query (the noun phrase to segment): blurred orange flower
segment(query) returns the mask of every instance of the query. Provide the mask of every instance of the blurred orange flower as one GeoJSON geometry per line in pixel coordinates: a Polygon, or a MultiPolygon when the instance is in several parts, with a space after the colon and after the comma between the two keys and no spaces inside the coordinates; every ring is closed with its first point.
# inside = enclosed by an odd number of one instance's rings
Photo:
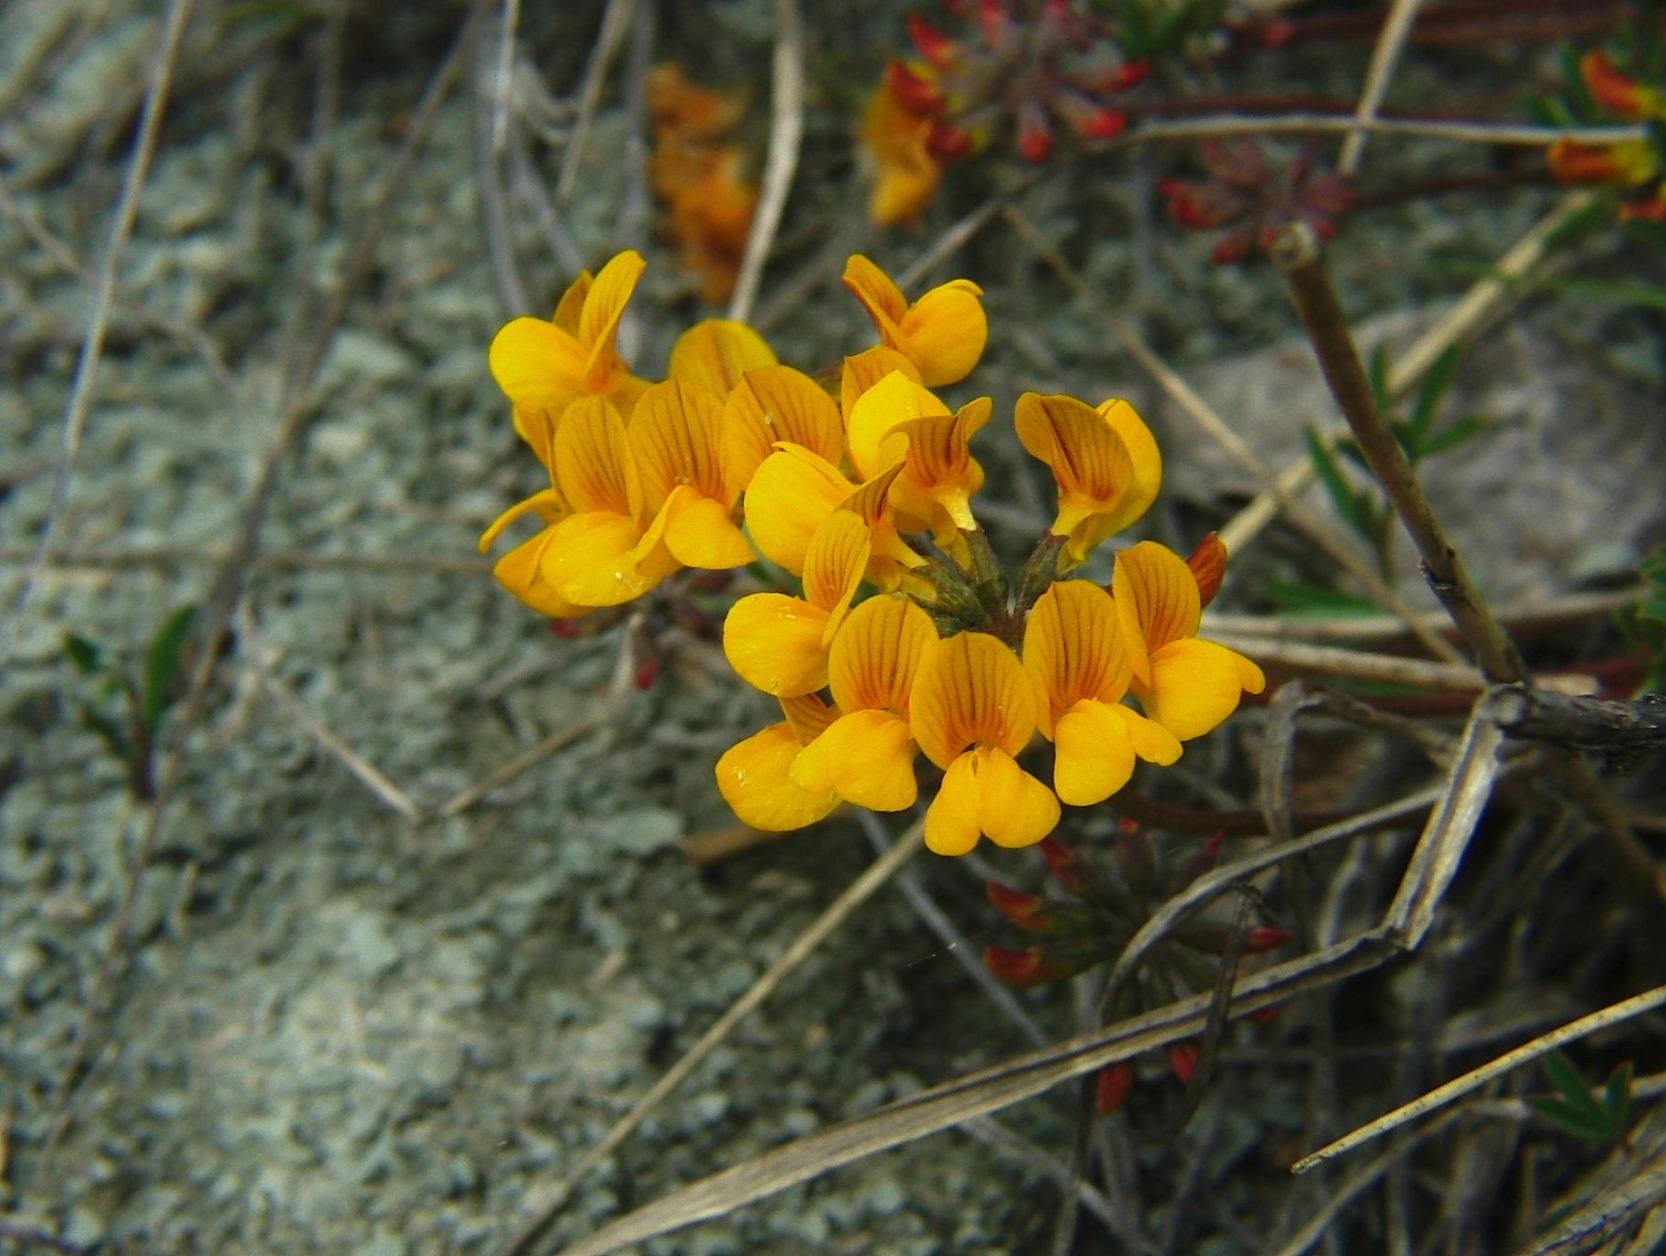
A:
{"type": "Polygon", "coordinates": [[[728,139],[743,113],[740,101],[694,83],[675,65],[663,64],[650,71],[648,101],[653,133],[653,150],[649,164],[650,186],[668,207],[663,230],[681,248],[683,267],[699,281],[699,299],[712,304],[726,300],[733,290],[759,195],[755,184],[746,178],[741,147],[728,139]]]}

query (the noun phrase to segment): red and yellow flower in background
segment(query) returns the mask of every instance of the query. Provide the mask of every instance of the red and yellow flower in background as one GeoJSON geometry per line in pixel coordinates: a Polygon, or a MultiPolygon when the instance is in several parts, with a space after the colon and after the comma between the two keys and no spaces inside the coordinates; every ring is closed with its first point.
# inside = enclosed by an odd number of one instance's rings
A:
{"type": "Polygon", "coordinates": [[[683,267],[697,279],[699,299],[712,305],[728,299],[735,284],[758,199],[757,184],[745,174],[742,149],[728,138],[742,118],[741,101],[694,83],[673,63],[655,66],[648,76],[647,93],[653,145],[649,163],[649,184],[666,207],[663,231],[680,248],[683,267]]]}
{"type": "Polygon", "coordinates": [[[1547,151],[1546,160],[1554,176],[1563,183],[1607,185],[1636,190],[1637,195],[1626,198],[1620,216],[1666,221],[1666,189],[1661,181],[1666,168],[1662,133],[1666,128],[1666,90],[1645,85],[1621,71],[1604,49],[1591,49],[1579,61],[1580,78],[1592,102],[1609,115],[1624,121],[1653,123],[1653,133],[1608,144],[1592,144],[1570,139],[1556,140],[1547,151]]]}

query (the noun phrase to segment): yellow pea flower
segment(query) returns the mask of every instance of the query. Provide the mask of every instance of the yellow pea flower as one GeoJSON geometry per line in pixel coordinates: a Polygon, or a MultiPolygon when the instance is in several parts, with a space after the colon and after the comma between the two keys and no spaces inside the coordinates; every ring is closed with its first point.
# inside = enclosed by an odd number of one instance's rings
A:
{"type": "Polygon", "coordinates": [[[869,528],[855,513],[837,509],[823,522],[808,546],[803,577],[804,599],[773,592],[752,594],[737,601],[726,615],[723,631],[723,650],[734,671],[758,689],[785,698],[811,693],[828,684],[828,653],[866,570],[870,554],[869,528]]]}
{"type": "Polygon", "coordinates": [[[488,528],[479,542],[485,551],[512,520],[535,510],[547,527],[502,558],[494,567],[494,576],[513,594],[542,613],[561,618],[628,601],[648,591],[680,565],[663,543],[664,517],[647,510],[640,470],[631,454],[626,425],[616,409],[602,397],[588,397],[571,404],[549,443],[552,487],[512,507],[488,528]]]}
{"type": "Polygon", "coordinates": [[[626,417],[649,382],[634,376],[616,352],[617,330],[625,308],[647,264],[639,253],[628,249],[611,259],[594,278],[586,270],[568,287],[551,321],[522,316],[506,324],[494,337],[487,358],[492,375],[512,403],[516,431],[540,452],[548,449],[550,435],[567,407],[583,396],[600,396],[609,400],[626,417]]]}
{"type": "Polygon", "coordinates": [[[1014,653],[994,635],[968,631],[938,643],[921,663],[910,698],[910,725],[923,753],[946,772],[942,787],[926,813],[925,844],[938,854],[957,855],[969,852],[983,834],[1002,847],[1024,847],[1038,842],[1054,829],[1061,813],[1058,800],[1046,786],[1018,766],[1015,758],[1035,733],[1040,703],[1033,682],[1014,653]]]}
{"type": "Polygon", "coordinates": [[[982,289],[968,280],[955,280],[930,290],[911,305],[890,278],[864,255],[851,255],[843,273],[843,282],[862,304],[886,345],[900,352],[915,364],[926,387],[938,387],[963,379],[979,361],[988,338],[987,319],[980,300],[982,289]]]}
{"type": "Polygon", "coordinates": [[[920,664],[938,640],[929,616],[915,602],[883,595],[868,599],[853,610],[831,643],[828,681],[840,716],[798,755],[789,772],[789,780],[812,794],[830,789],[846,800],[877,811],[898,811],[912,806],[918,796],[913,764],[916,749],[910,729],[910,696],[920,664]]]}
{"type": "Polygon", "coordinates": [[[721,795],[742,822],[759,830],[779,832],[799,829],[824,818],[840,804],[840,798],[830,789],[810,792],[789,780],[788,771],[804,747],[817,738],[839,714],[814,694],[780,700],[784,718],[732,747],[717,761],[716,776],[721,795]]]}
{"type": "Polygon", "coordinates": [[[1040,732],[1055,743],[1054,789],[1062,803],[1083,807],[1101,802],[1128,784],[1137,757],[1166,766],[1180,757],[1182,745],[1170,730],[1120,704],[1131,682],[1131,666],[1121,638],[1116,605],[1108,592],[1087,580],[1056,582],[1037,600],[1026,623],[1023,662],[1044,696],[1038,715],[1040,732]]]}
{"type": "Polygon", "coordinates": [[[1184,560],[1167,548],[1149,540],[1122,551],[1116,557],[1112,586],[1131,672],[1130,687],[1149,717],[1184,742],[1213,730],[1237,708],[1244,692],[1261,693],[1266,678],[1256,663],[1223,646],[1194,637],[1201,623],[1201,601],[1197,579],[1184,560]]]}
{"type": "Polygon", "coordinates": [[[869,529],[871,551],[866,578],[887,592],[902,587],[910,570],[927,562],[901,539],[888,504],[889,489],[903,468],[900,460],[864,484],[854,484],[835,465],[813,451],[789,442],[780,442],[776,451],[763,461],[752,478],[745,495],[745,512],[749,531],[760,552],[795,575],[803,573],[809,546],[817,531],[833,511],[846,510],[860,517],[869,529]]]}
{"type": "Polygon", "coordinates": [[[1162,481],[1161,456],[1152,433],[1132,406],[1120,399],[1107,400],[1096,409],[1070,396],[1023,393],[1017,404],[1014,423],[1024,449],[1052,469],[1059,491],[1059,508],[1050,532],[1067,538],[1059,568],[1066,571],[1080,564],[1097,544],[1139,519],[1155,500],[1162,481]]]}
{"type": "Polygon", "coordinates": [[[642,394],[629,426],[630,450],[641,475],[643,498],[663,523],[665,547],[685,566],[718,569],[738,566],[754,560],[754,550],[732,518],[739,493],[723,465],[721,442],[723,404],[717,393],[676,378],[652,386],[642,394]]]}
{"type": "Polygon", "coordinates": [[[953,415],[936,396],[898,370],[885,376],[855,399],[848,418],[847,440],[852,464],[865,478],[901,456],[904,470],[891,491],[891,502],[898,515],[898,528],[907,532],[930,530],[937,544],[951,552],[959,546],[959,531],[978,528],[970,507],[970,498],[983,484],[984,471],[969,454],[969,437],[988,422],[993,406],[988,398],[975,399],[953,415]]]}
{"type": "Polygon", "coordinates": [[[914,225],[934,195],[943,171],[926,148],[934,124],[933,119],[908,112],[897,100],[884,81],[871,96],[864,115],[861,135],[876,168],[875,181],[869,201],[869,219],[879,226],[914,225]]]}

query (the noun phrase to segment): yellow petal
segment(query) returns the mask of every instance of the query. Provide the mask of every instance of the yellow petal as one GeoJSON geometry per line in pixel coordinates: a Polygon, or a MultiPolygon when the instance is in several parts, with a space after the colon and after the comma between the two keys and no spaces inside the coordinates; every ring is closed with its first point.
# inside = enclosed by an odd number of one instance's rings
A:
{"type": "Polygon", "coordinates": [[[633,250],[625,250],[610,260],[596,276],[583,302],[579,318],[578,341],[589,350],[584,374],[586,388],[593,391],[603,391],[613,372],[625,370],[616,355],[615,348],[618,327],[627,304],[646,266],[643,256],[633,250]]]}
{"type": "Polygon", "coordinates": [[[981,743],[1002,747],[1011,756],[1022,750],[1035,732],[1039,703],[1035,685],[1014,652],[996,637],[986,633],[965,632],[937,643],[920,665],[909,700],[910,722],[922,750],[938,766],[947,768],[966,747],[981,743]]]}
{"type": "Polygon", "coordinates": [[[705,496],[687,485],[677,485],[665,502],[665,545],[681,564],[689,567],[722,570],[744,565],[755,560],[756,554],[742,531],[732,520],[729,509],[721,502],[705,496]]]}
{"type": "Polygon", "coordinates": [[[1139,647],[1142,642],[1150,655],[1169,643],[1194,635],[1201,621],[1201,601],[1195,577],[1180,556],[1156,542],[1146,541],[1117,553],[1113,578],[1113,592],[1125,622],[1138,626],[1127,641],[1136,678],[1144,680],[1139,647]]]}
{"type": "Polygon", "coordinates": [[[703,387],[722,400],[741,379],[744,372],[776,364],[777,358],[765,340],[748,325],[725,319],[707,319],[685,331],[676,342],[669,358],[668,377],[703,387]]]}
{"type": "Polygon", "coordinates": [[[981,302],[981,289],[971,281],[961,279],[933,288],[913,303],[900,323],[901,341],[897,346],[919,367],[923,383],[928,387],[944,386],[964,378],[975,367],[984,350],[988,334],[987,318],[981,302]]]}
{"type": "Polygon", "coordinates": [[[1149,717],[1184,742],[1212,731],[1238,707],[1244,687],[1240,665],[1243,658],[1220,644],[1189,638],[1169,643],[1152,654],[1150,684],[1136,684],[1135,692],[1149,717]]]}
{"type": "Polygon", "coordinates": [[[1107,535],[1121,531],[1143,516],[1160,493],[1163,471],[1161,453],[1154,436],[1135,408],[1126,400],[1113,398],[1103,402],[1096,408],[1098,413],[1121,439],[1129,455],[1132,475],[1119,507],[1107,522],[1107,535]]]}
{"type": "Polygon", "coordinates": [[[828,656],[822,642],[828,612],[799,599],[777,593],[757,593],[739,599],[726,615],[723,631],[724,654],[738,675],[757,688],[780,697],[807,695],[826,686],[828,678],[828,656]]]}
{"type": "Polygon", "coordinates": [[[908,716],[910,695],[920,664],[938,640],[936,630],[925,611],[908,599],[882,595],[870,598],[853,609],[832,642],[829,659],[829,681],[836,704],[846,712],[862,709],[889,709],[908,716]]]}
{"type": "Polygon", "coordinates": [[[831,725],[840,713],[815,693],[801,696],[779,699],[783,714],[801,745],[808,745],[831,725]]]}
{"type": "Polygon", "coordinates": [[[647,592],[679,565],[662,544],[663,521],[657,519],[645,534],[630,517],[599,511],[570,515],[551,530],[541,569],[544,578],[566,599],[578,605],[597,607],[623,604],[647,592]]]}
{"type": "Polygon", "coordinates": [[[972,849],[983,832],[999,845],[1014,848],[1036,844],[1055,828],[1061,813],[1058,800],[1047,787],[1020,768],[1009,754],[995,746],[980,746],[956,757],[949,765],[941,789],[926,813],[925,840],[928,848],[942,855],[963,855],[972,849]]]}
{"type": "Polygon", "coordinates": [[[812,794],[791,783],[787,773],[803,747],[786,721],[769,726],[731,748],[719,759],[716,769],[718,788],[740,821],[763,831],[789,831],[807,826],[831,814],[840,801],[830,790],[812,794]]]}
{"type": "Polygon", "coordinates": [[[914,382],[919,383],[919,371],[909,359],[898,351],[882,344],[874,346],[861,353],[845,357],[841,374],[841,389],[840,410],[847,424],[859,397],[892,372],[900,371],[914,382]]]}
{"type": "Polygon", "coordinates": [[[843,424],[837,407],[825,390],[804,373],[782,364],[747,371],[725,403],[722,421],[722,449],[725,474],[734,491],[741,491],[778,442],[785,441],[810,449],[835,466],[844,456],[843,424]]]}
{"type": "Polygon", "coordinates": [[[790,781],[811,792],[829,788],[845,800],[875,811],[901,811],[914,805],[918,789],[913,769],[915,751],[906,721],[894,713],[862,709],[839,717],[823,734],[803,750],[788,773],[790,781]]]}
{"type": "Polygon", "coordinates": [[[869,529],[858,516],[847,510],[836,510],[818,529],[807,550],[803,581],[806,601],[829,612],[828,637],[842,624],[849,604],[861,582],[871,555],[869,529]]]}
{"type": "Polygon", "coordinates": [[[1054,785],[1059,800],[1072,806],[1090,806],[1103,801],[1126,785],[1134,770],[1135,752],[1127,725],[1116,713],[1120,708],[1086,698],[1072,706],[1056,723],[1054,785]]]}
{"type": "Polygon", "coordinates": [[[508,591],[532,609],[551,618],[572,618],[587,613],[592,607],[578,605],[564,598],[542,575],[544,555],[550,542],[550,530],[545,530],[503,555],[493,567],[494,578],[508,591]]]}
{"type": "Polygon", "coordinates": [[[560,495],[555,489],[546,489],[523,500],[501,514],[483,533],[478,543],[481,553],[486,552],[505,528],[516,519],[530,512],[537,512],[547,525],[556,523],[567,512],[560,495]]]}
{"type": "Polygon", "coordinates": [[[886,343],[898,348],[893,342],[899,324],[907,312],[907,301],[889,276],[864,255],[856,254],[849,257],[841,278],[844,284],[862,304],[886,343]]]}
{"type": "Polygon", "coordinates": [[[981,834],[978,779],[974,765],[975,755],[970,752],[957,756],[950,764],[939,792],[927,810],[924,837],[927,847],[935,853],[947,856],[965,855],[975,847],[981,834]]]}
{"type": "Polygon", "coordinates": [[[584,397],[569,407],[556,431],[553,444],[552,463],[558,488],[575,512],[601,511],[637,518],[642,510],[641,484],[629,447],[626,424],[611,404],[600,397],[584,397]]]}
{"type": "Polygon", "coordinates": [[[631,454],[640,469],[647,508],[657,510],[676,485],[690,485],[702,495],[722,501],[725,507],[733,505],[722,470],[719,446],[722,426],[723,403],[717,394],[675,378],[652,386],[642,394],[628,426],[631,454]]]}
{"type": "Polygon", "coordinates": [[[1051,467],[1058,486],[1059,506],[1051,533],[1071,538],[1064,559],[1069,567],[1081,562],[1089,550],[1117,529],[1113,526],[1124,512],[1123,504],[1134,481],[1134,467],[1128,448],[1110,422],[1083,401],[1064,395],[1044,396],[1030,392],[1020,396],[1015,413],[1015,427],[1026,450],[1051,467]]]}
{"type": "Polygon", "coordinates": [[[802,447],[786,443],[764,461],[750,481],[745,495],[745,516],[752,539],[763,554],[795,575],[803,573],[807,549],[819,526],[857,488],[827,460],[802,447]]]}
{"type": "Polygon", "coordinates": [[[1060,802],[1044,784],[1020,768],[1010,755],[997,746],[981,746],[973,753],[979,779],[979,821],[981,829],[998,845],[1008,848],[1023,848],[1041,841],[1055,828],[1060,817],[1060,802]]]}
{"type": "Polygon", "coordinates": [[[495,381],[518,409],[552,422],[577,397],[583,394],[587,351],[579,341],[550,322],[530,317],[519,317],[508,323],[495,335],[488,352],[488,364],[495,381]]]}
{"type": "Polygon", "coordinates": [[[1023,661],[1045,698],[1038,717],[1042,734],[1053,736],[1053,722],[1082,698],[1115,703],[1127,690],[1131,673],[1119,630],[1116,605],[1106,590],[1085,580],[1055,582],[1038,598],[1026,622],[1023,661]]]}
{"type": "Polygon", "coordinates": [[[893,372],[862,393],[849,414],[846,437],[852,464],[860,477],[866,479],[873,477],[887,464],[880,456],[883,439],[900,424],[929,415],[950,415],[947,407],[931,393],[901,372],[893,372]]]}
{"type": "Polygon", "coordinates": [[[557,305],[552,321],[555,326],[577,339],[581,334],[581,313],[594,283],[594,277],[589,270],[583,270],[566,289],[557,305]]]}

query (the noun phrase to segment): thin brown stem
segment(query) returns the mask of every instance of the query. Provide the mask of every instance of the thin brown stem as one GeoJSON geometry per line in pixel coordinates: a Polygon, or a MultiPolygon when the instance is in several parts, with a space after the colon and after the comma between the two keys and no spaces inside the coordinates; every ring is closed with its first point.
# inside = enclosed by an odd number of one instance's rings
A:
{"type": "Polygon", "coordinates": [[[1380,411],[1323,258],[1317,235],[1307,224],[1298,222],[1281,229],[1270,250],[1286,281],[1331,392],[1355,436],[1364,459],[1383,488],[1420,554],[1425,575],[1433,591],[1474,650],[1483,672],[1499,683],[1525,682],[1529,677],[1517,650],[1474,585],[1424,493],[1407,456],[1380,411]]]}

